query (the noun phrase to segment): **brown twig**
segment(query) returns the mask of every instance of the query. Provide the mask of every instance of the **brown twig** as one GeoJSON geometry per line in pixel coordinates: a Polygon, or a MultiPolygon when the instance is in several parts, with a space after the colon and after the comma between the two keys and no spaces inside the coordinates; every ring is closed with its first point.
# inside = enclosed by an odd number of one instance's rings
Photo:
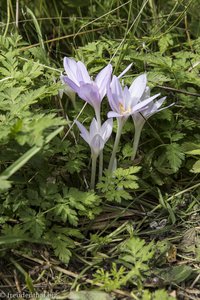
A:
{"type": "Polygon", "coordinates": [[[182,90],[180,90],[175,88],[159,85],[157,85],[157,87],[167,90],[172,91],[176,93],[179,93],[192,96],[200,97],[200,94],[189,92],[182,90]]]}
{"type": "Polygon", "coordinates": [[[16,270],[14,270],[14,277],[16,288],[19,294],[23,293],[22,292],[18,278],[16,270]]]}
{"type": "MultiPolygon", "coordinates": [[[[74,278],[79,278],[79,274],[60,267],[52,264],[51,265],[48,261],[49,267],[50,267],[57,271],[74,278]]],[[[46,262],[40,259],[31,257],[31,256],[25,254],[19,253],[17,252],[19,251],[14,250],[13,253],[16,253],[14,254],[19,255],[27,259],[35,262],[41,265],[45,265],[46,263],[46,262]]],[[[127,292],[117,289],[116,289],[112,291],[113,293],[118,294],[124,296],[130,297],[130,299],[132,299],[131,294],[127,292]]],[[[81,279],[85,281],[87,283],[98,286],[98,287],[102,287],[103,285],[103,284],[96,282],[93,281],[93,280],[82,277],[81,279]]]]}

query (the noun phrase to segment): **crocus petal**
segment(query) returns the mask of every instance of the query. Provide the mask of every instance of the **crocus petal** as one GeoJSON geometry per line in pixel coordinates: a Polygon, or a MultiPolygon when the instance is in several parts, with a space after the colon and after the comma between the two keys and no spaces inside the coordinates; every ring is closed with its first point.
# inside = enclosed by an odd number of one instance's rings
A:
{"type": "Polygon", "coordinates": [[[170,107],[174,105],[174,103],[171,104],[160,109],[158,109],[163,103],[166,98],[165,96],[157,101],[150,107],[140,111],[140,114],[139,112],[135,112],[132,116],[135,123],[141,122],[141,117],[143,122],[144,122],[150,117],[156,113],[157,113],[170,107]]]}
{"type": "Polygon", "coordinates": [[[107,141],[109,138],[112,132],[113,124],[113,119],[111,118],[109,119],[103,123],[102,127],[100,129],[100,134],[102,137],[104,141],[104,142],[108,142],[107,141]]]}
{"type": "Polygon", "coordinates": [[[78,61],[77,64],[77,77],[79,82],[87,83],[91,83],[91,79],[85,66],[81,61],[78,61]]]}
{"type": "Polygon", "coordinates": [[[95,80],[95,82],[97,85],[98,86],[101,99],[101,101],[104,97],[106,93],[106,88],[107,86],[110,82],[111,78],[112,68],[111,64],[108,64],[105,68],[100,71],[95,80]]]}
{"type": "Polygon", "coordinates": [[[169,105],[157,110],[157,112],[159,112],[170,107],[174,105],[176,103],[173,103],[169,105]]]}
{"type": "Polygon", "coordinates": [[[90,135],[86,128],[78,121],[76,120],[75,122],[79,129],[81,133],[82,134],[80,134],[85,141],[89,144],[90,144],[90,135]]]}
{"type": "Polygon", "coordinates": [[[67,84],[64,84],[65,83],[61,75],[61,79],[60,77],[62,83],[63,83],[63,89],[59,90],[60,97],[62,98],[64,92],[72,101],[73,103],[75,100],[76,94],[72,88],[67,84]]]}
{"type": "Polygon", "coordinates": [[[174,103],[176,102],[169,104],[169,105],[164,107],[164,108],[159,109],[158,111],[160,111],[166,108],[168,108],[176,104],[174,103]]]}
{"type": "Polygon", "coordinates": [[[114,117],[118,118],[116,117],[122,117],[124,116],[116,112],[112,111],[110,111],[109,113],[108,111],[107,117],[110,118],[116,118],[114,117]]]}
{"type": "Polygon", "coordinates": [[[141,74],[143,75],[138,76],[133,82],[130,87],[129,90],[132,96],[133,97],[139,101],[139,100],[142,96],[145,90],[147,82],[147,78],[146,74],[141,74]]]}
{"type": "Polygon", "coordinates": [[[160,99],[155,102],[154,105],[157,111],[160,107],[161,107],[166,98],[167,97],[164,97],[160,99]]]}
{"type": "Polygon", "coordinates": [[[80,88],[77,84],[76,86],[76,83],[66,76],[61,75],[60,80],[61,78],[61,81],[67,84],[74,92],[78,93],[80,88]]]}
{"type": "Polygon", "coordinates": [[[124,75],[124,74],[128,72],[131,67],[132,67],[133,63],[132,63],[130,64],[129,65],[122,73],[119,73],[121,74],[117,77],[120,78],[124,75]]]}
{"type": "Polygon", "coordinates": [[[108,86],[107,94],[109,102],[110,105],[113,111],[115,111],[119,112],[120,103],[123,104],[123,91],[120,83],[118,78],[114,75],[111,83],[109,88],[108,86]]]}
{"type": "Polygon", "coordinates": [[[79,85],[79,82],[77,78],[77,65],[76,61],[70,58],[66,57],[64,57],[64,66],[65,72],[66,72],[68,77],[77,85],[79,85]]]}
{"type": "Polygon", "coordinates": [[[145,109],[146,104],[147,105],[161,94],[157,94],[153,96],[140,102],[136,105],[132,107],[132,113],[134,113],[134,112],[139,110],[143,108],[145,109]]]}
{"type": "Polygon", "coordinates": [[[101,101],[98,89],[96,85],[91,83],[92,84],[85,84],[81,85],[81,86],[78,92],[79,97],[81,98],[87,102],[96,109],[99,109],[100,103],[101,101]]]}
{"type": "Polygon", "coordinates": [[[98,134],[96,134],[92,139],[90,145],[91,148],[93,152],[97,155],[98,155],[100,151],[104,148],[104,141],[100,135],[98,134]]]}
{"type": "Polygon", "coordinates": [[[146,116],[144,116],[143,112],[136,112],[132,114],[132,117],[136,126],[137,123],[145,123],[146,119],[147,120],[146,116]]]}
{"type": "Polygon", "coordinates": [[[91,139],[96,135],[99,130],[99,127],[97,122],[95,118],[94,117],[90,125],[90,139],[91,139]]]}
{"type": "Polygon", "coordinates": [[[142,114],[146,117],[144,118],[148,118],[159,111],[160,111],[159,109],[160,107],[163,103],[166,98],[167,97],[164,97],[160,99],[155,102],[150,103],[146,108],[144,106],[144,109],[141,109],[142,114]]]}
{"type": "Polygon", "coordinates": [[[113,111],[119,111],[119,102],[118,102],[116,97],[116,101],[114,100],[112,92],[110,87],[107,87],[107,95],[109,103],[110,106],[113,111]]]}
{"type": "Polygon", "coordinates": [[[127,86],[125,86],[123,93],[123,105],[125,109],[125,110],[129,110],[131,108],[132,104],[132,98],[129,90],[127,86]]]}
{"type": "Polygon", "coordinates": [[[147,86],[145,89],[144,94],[143,92],[142,98],[143,100],[149,98],[150,96],[150,88],[147,86]]]}
{"type": "Polygon", "coordinates": [[[122,99],[123,95],[123,91],[119,80],[114,74],[112,81],[110,85],[111,90],[114,96],[115,94],[117,98],[118,100],[121,99],[122,99]]]}

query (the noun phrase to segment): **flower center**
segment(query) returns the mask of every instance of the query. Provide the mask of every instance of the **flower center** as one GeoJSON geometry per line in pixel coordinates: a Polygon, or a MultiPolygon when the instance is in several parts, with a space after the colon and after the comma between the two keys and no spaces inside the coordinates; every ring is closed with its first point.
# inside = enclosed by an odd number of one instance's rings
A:
{"type": "Polygon", "coordinates": [[[131,113],[131,109],[130,104],[127,110],[124,108],[123,104],[120,103],[119,105],[119,109],[121,114],[131,113]]]}

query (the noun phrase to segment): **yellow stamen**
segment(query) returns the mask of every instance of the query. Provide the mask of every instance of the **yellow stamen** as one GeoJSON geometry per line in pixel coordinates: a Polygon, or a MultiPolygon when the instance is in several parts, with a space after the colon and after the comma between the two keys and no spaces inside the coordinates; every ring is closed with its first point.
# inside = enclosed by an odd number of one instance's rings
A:
{"type": "Polygon", "coordinates": [[[120,113],[123,114],[130,113],[131,111],[130,105],[126,111],[123,105],[123,104],[120,103],[119,106],[120,113]]]}

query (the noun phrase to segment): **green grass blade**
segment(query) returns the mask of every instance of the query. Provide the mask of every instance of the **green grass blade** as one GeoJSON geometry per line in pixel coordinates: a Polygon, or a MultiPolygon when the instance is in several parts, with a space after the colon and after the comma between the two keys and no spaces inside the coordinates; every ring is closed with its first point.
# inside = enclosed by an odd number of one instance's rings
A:
{"type": "MultiPolygon", "coordinates": [[[[7,179],[13,175],[16,172],[23,166],[36,154],[40,151],[42,147],[34,146],[24,154],[18,159],[1,174],[0,178],[0,180],[2,176],[7,179]]],[[[45,141],[45,144],[49,143],[55,136],[63,130],[63,126],[60,127],[48,135],[45,141]]]]}

